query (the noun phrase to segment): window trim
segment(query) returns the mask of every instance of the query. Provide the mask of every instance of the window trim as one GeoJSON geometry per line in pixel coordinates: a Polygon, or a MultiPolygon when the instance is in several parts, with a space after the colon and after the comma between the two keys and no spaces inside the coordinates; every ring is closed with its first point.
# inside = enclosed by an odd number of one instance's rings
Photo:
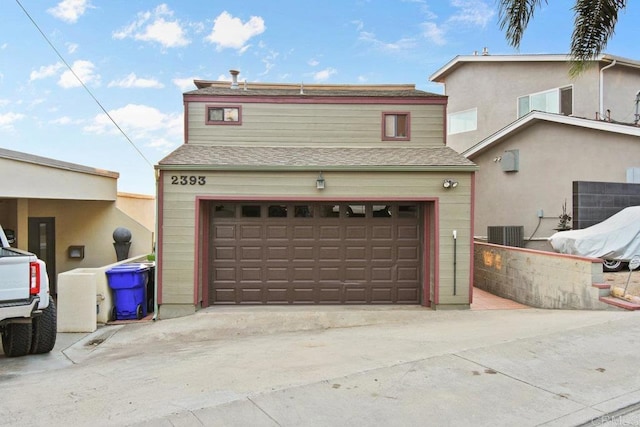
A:
{"type": "Polygon", "coordinates": [[[229,105],[209,104],[205,104],[205,124],[208,125],[236,126],[242,125],[242,105],[229,105]],[[217,121],[209,120],[210,115],[209,113],[210,109],[237,109],[238,113],[238,121],[217,121]]]}
{"type": "Polygon", "coordinates": [[[381,128],[381,137],[382,141],[411,141],[411,116],[410,112],[406,111],[386,111],[382,113],[381,128]],[[406,116],[406,136],[402,137],[396,137],[386,136],[386,118],[391,115],[396,116],[402,115],[406,116]]]}
{"type": "MultiPolygon", "coordinates": [[[[557,113],[546,111],[543,112],[548,112],[552,114],[557,114],[564,115],[562,112],[562,90],[567,89],[571,89],[571,109],[572,113],[567,116],[573,116],[574,98],[573,90],[574,88],[574,84],[567,84],[569,85],[560,86],[553,88],[532,93],[516,97],[516,114],[518,119],[529,113],[535,110],[531,108],[531,97],[551,92],[556,92],[558,99],[558,103],[557,107],[558,111],[557,113]],[[520,99],[525,98],[525,97],[529,98],[529,112],[522,114],[520,110],[520,99]]],[[[539,109],[534,111],[540,111],[539,109]]]]}
{"type": "Polygon", "coordinates": [[[476,107],[463,110],[452,113],[447,114],[447,135],[453,135],[463,133],[476,131],[478,128],[478,109],[479,108],[476,107]],[[451,132],[451,117],[460,114],[466,113],[471,111],[475,111],[475,125],[473,129],[464,130],[453,132],[451,132]]]}

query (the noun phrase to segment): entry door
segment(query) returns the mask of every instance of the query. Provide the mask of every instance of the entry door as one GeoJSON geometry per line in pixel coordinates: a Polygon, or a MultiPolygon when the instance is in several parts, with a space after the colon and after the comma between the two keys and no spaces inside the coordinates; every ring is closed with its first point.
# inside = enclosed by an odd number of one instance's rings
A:
{"type": "Polygon", "coordinates": [[[53,296],[57,293],[56,283],[55,258],[55,218],[51,217],[46,217],[42,218],[28,218],[28,251],[37,255],[41,260],[45,261],[50,285],[50,291],[53,296]]]}

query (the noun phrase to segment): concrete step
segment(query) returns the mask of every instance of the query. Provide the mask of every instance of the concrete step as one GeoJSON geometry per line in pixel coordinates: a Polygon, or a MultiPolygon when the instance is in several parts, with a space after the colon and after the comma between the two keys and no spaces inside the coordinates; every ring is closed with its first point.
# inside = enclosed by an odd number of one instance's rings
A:
{"type": "Polygon", "coordinates": [[[631,311],[640,310],[640,305],[626,300],[614,297],[600,297],[599,299],[601,302],[631,311]]]}
{"type": "Polygon", "coordinates": [[[606,283],[593,283],[592,286],[598,289],[598,295],[599,297],[603,297],[610,296],[610,293],[611,285],[606,283]]]}

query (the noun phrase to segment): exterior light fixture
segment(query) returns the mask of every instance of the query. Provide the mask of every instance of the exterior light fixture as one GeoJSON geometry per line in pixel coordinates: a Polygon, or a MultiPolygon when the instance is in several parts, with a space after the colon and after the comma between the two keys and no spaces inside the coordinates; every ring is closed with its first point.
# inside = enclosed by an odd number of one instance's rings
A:
{"type": "Polygon", "coordinates": [[[443,186],[445,189],[449,189],[456,188],[458,185],[458,181],[451,179],[445,179],[443,182],[443,186]]]}
{"type": "Polygon", "coordinates": [[[316,188],[319,190],[323,190],[325,187],[325,180],[323,176],[322,172],[320,172],[316,181],[316,188]]]}

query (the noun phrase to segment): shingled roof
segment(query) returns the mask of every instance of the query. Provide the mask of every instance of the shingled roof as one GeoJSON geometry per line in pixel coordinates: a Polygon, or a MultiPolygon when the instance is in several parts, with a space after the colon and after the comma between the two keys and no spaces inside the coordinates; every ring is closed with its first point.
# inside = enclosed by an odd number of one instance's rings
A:
{"type": "Polygon", "coordinates": [[[477,170],[475,164],[447,146],[437,147],[383,147],[379,148],[363,147],[317,147],[295,146],[286,147],[236,146],[220,146],[189,144],[184,144],[159,162],[158,169],[172,169],[176,167],[222,169],[286,169],[297,170],[322,168],[326,170],[334,169],[375,170],[382,169],[432,170],[454,169],[477,170]]]}

